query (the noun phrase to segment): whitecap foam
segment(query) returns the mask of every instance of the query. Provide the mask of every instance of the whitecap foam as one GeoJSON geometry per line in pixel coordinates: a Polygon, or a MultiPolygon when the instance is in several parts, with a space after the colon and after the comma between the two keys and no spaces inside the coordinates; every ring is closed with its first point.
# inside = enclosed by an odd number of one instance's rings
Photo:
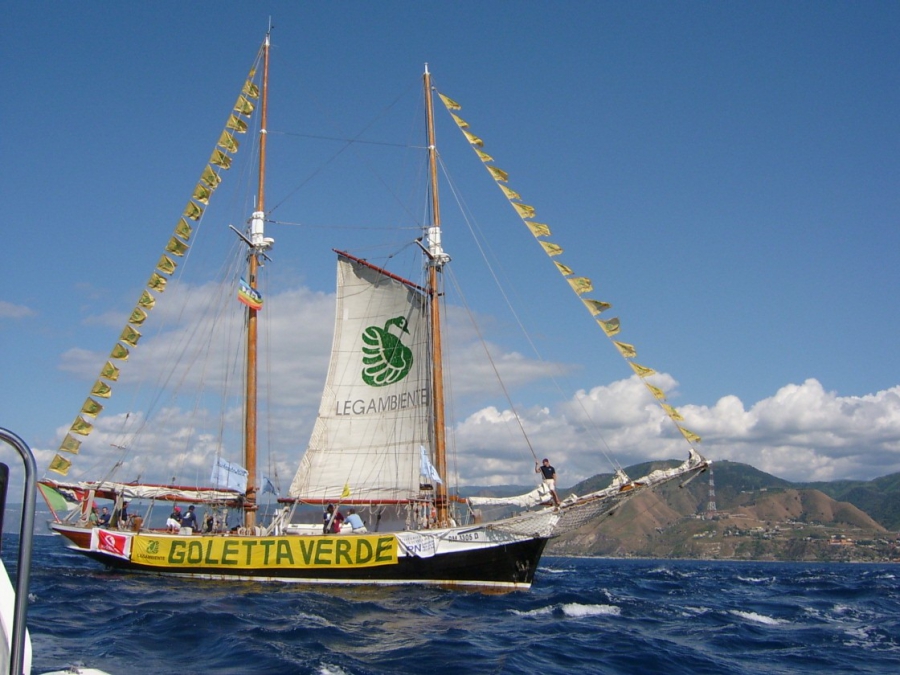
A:
{"type": "Polygon", "coordinates": [[[303,612],[298,612],[292,616],[300,623],[305,625],[314,624],[321,626],[328,627],[332,625],[329,621],[322,616],[303,612]]]}
{"type": "Polygon", "coordinates": [[[534,617],[548,615],[553,613],[554,608],[551,606],[524,611],[520,610],[510,610],[514,615],[526,617],[534,617]]]}
{"type": "Polygon", "coordinates": [[[775,581],[775,577],[743,577],[738,574],[737,579],[743,582],[756,584],[763,583],[771,583],[775,581]]]}
{"type": "Polygon", "coordinates": [[[557,609],[562,612],[565,616],[575,618],[581,618],[593,616],[617,616],[621,614],[621,610],[618,606],[604,604],[596,605],[586,605],[578,603],[566,603],[556,606],[549,606],[525,611],[515,610],[509,610],[514,614],[518,616],[529,617],[537,617],[551,615],[555,613],[557,609]]]}
{"type": "Polygon", "coordinates": [[[613,605],[585,605],[577,603],[569,603],[561,605],[561,609],[566,616],[577,617],[582,617],[604,615],[617,616],[621,614],[621,609],[613,605]]]}
{"type": "Polygon", "coordinates": [[[318,671],[317,675],[348,675],[347,672],[338,666],[329,664],[321,664],[318,671]]]}
{"type": "Polygon", "coordinates": [[[779,625],[785,622],[776,618],[770,617],[753,612],[746,612],[738,610],[730,610],[730,613],[749,621],[766,625],[779,625]]]}

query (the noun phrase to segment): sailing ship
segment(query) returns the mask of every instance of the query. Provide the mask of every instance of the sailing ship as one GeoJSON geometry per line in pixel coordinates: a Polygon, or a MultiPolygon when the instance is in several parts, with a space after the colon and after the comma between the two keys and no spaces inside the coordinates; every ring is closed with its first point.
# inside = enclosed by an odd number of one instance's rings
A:
{"type": "MultiPolygon", "coordinates": [[[[258,332],[264,304],[259,282],[261,268],[269,262],[274,242],[267,234],[266,178],[269,54],[268,34],[216,148],[138,303],[48,470],[62,476],[41,479],[41,491],[57,518],[50,527],[67,539],[71,548],[113,568],[145,573],[232,580],[270,580],[316,584],[421,584],[506,590],[530,588],[547,541],[613,512],[627,500],[670,481],[689,481],[710,464],[692,447],[697,438],[678,423],[681,418],[656,386],[646,383],[687,440],[690,454],[684,463],[633,480],[619,469],[609,487],[583,495],[569,495],[558,504],[546,484],[513,499],[463,497],[449,486],[442,334],[443,273],[451,261],[442,245],[434,103],[436,94],[542,249],[554,258],[562,249],[546,240],[550,228],[533,220],[533,210],[507,185],[508,177],[483,150],[483,143],[457,114],[460,105],[434,88],[427,65],[424,76],[428,209],[416,245],[423,279],[416,282],[349,252],[337,251],[337,296],[331,357],[314,430],[288,493],[266,520],[260,517],[260,496],[272,483],[258,472],[258,332]],[[118,379],[120,362],[135,348],[145,321],[190,246],[199,222],[257,108],[259,112],[257,179],[254,204],[247,228],[229,233],[242,247],[243,268],[231,273],[243,313],[243,461],[239,464],[225,460],[219,439],[210,485],[196,486],[118,478],[123,462],[94,480],[71,480],[67,474],[118,379]],[[174,505],[205,508],[207,518],[167,528],[151,526],[161,507],[166,512],[174,505]],[[366,515],[365,527],[335,517],[342,510],[355,509],[366,515]],[[96,522],[97,499],[108,505],[113,517],[107,522],[96,522]],[[239,512],[241,521],[232,527],[221,513],[239,512]],[[502,515],[490,520],[482,515],[494,506],[502,515]]],[[[609,305],[586,297],[591,283],[557,261],[553,262],[608,337],[618,334],[618,321],[597,318],[609,305]]],[[[630,344],[612,341],[627,360],[635,355],[630,344]]],[[[652,369],[629,362],[639,378],[651,376],[652,369]]],[[[126,455],[135,441],[118,445],[126,455]]]]}

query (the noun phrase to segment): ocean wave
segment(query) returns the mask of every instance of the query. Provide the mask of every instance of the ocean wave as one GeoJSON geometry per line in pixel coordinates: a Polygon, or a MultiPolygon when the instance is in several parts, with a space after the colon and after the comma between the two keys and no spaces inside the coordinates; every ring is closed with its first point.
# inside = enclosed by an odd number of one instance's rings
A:
{"type": "Polygon", "coordinates": [[[349,675],[349,672],[338,666],[327,664],[320,664],[317,675],[349,675]]]}
{"type": "Polygon", "coordinates": [[[535,617],[552,615],[559,612],[568,617],[579,618],[604,615],[611,616],[617,616],[621,614],[621,609],[613,605],[587,605],[576,603],[562,603],[564,604],[554,605],[524,611],[518,610],[511,610],[512,613],[518,616],[529,617],[535,617]]]}
{"type": "Polygon", "coordinates": [[[562,612],[568,616],[579,617],[605,615],[617,616],[621,614],[621,609],[613,605],[584,605],[576,603],[568,603],[561,606],[562,612]]]}
{"type": "MultiPolygon", "coordinates": [[[[64,669],[74,660],[111,673],[215,675],[388,675],[425,670],[431,675],[452,675],[458,672],[559,675],[586,672],[622,674],[638,671],[685,675],[697,673],[846,672],[876,675],[894,671],[900,650],[900,587],[888,579],[897,565],[864,568],[821,564],[554,558],[538,569],[532,591],[491,594],[416,587],[303,587],[277,584],[209,582],[114,573],[66,550],[58,538],[44,537],[35,542],[28,624],[34,648],[34,673],[64,669]]],[[[15,566],[15,538],[4,535],[2,554],[9,570],[15,566]]]]}
{"type": "Polygon", "coordinates": [[[774,583],[775,581],[775,577],[743,577],[739,575],[736,578],[740,581],[747,583],[755,584],[774,583]]]}
{"type": "Polygon", "coordinates": [[[730,614],[740,617],[748,621],[765,625],[779,625],[785,623],[785,621],[775,618],[759,614],[755,612],[750,612],[738,610],[729,610],[730,614]]]}
{"type": "Polygon", "coordinates": [[[568,574],[572,571],[568,569],[562,569],[546,567],[540,567],[540,572],[548,574],[568,574]]]}

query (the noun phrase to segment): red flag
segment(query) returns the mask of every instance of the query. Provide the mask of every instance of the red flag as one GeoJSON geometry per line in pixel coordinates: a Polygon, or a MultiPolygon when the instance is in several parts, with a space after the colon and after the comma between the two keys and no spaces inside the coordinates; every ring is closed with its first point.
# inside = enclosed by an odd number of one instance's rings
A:
{"type": "Polygon", "coordinates": [[[116,555],[120,557],[127,558],[127,546],[129,539],[127,535],[115,533],[105,530],[98,530],[97,550],[102,551],[116,555]]]}

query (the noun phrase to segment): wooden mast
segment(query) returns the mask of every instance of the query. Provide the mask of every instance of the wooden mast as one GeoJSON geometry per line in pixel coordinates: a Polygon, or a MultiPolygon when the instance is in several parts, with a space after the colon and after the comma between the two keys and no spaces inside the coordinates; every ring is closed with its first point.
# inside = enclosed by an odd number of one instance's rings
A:
{"type": "MultiPolygon", "coordinates": [[[[244,457],[245,468],[248,472],[244,516],[244,527],[253,528],[256,524],[257,497],[256,493],[257,475],[257,417],[258,399],[257,395],[258,379],[257,375],[258,329],[257,320],[258,310],[248,306],[247,324],[246,377],[244,457]]],[[[247,283],[254,291],[258,286],[257,273],[259,266],[259,255],[273,243],[264,237],[265,197],[265,174],[267,131],[267,106],[270,34],[267,32],[263,47],[263,71],[261,91],[258,186],[256,209],[251,218],[250,239],[252,246],[248,253],[247,283]]]]}
{"type": "MultiPolygon", "coordinates": [[[[441,342],[439,273],[449,258],[443,251],[441,244],[440,217],[437,168],[437,159],[431,77],[426,63],[424,77],[425,99],[432,221],[428,231],[429,268],[428,273],[428,293],[430,300],[430,324],[432,340],[432,391],[434,426],[434,450],[435,468],[444,481],[447,477],[447,468],[445,426],[445,413],[441,342]]],[[[450,522],[446,487],[445,483],[436,483],[436,496],[437,526],[442,527],[449,526],[450,522]]]]}

